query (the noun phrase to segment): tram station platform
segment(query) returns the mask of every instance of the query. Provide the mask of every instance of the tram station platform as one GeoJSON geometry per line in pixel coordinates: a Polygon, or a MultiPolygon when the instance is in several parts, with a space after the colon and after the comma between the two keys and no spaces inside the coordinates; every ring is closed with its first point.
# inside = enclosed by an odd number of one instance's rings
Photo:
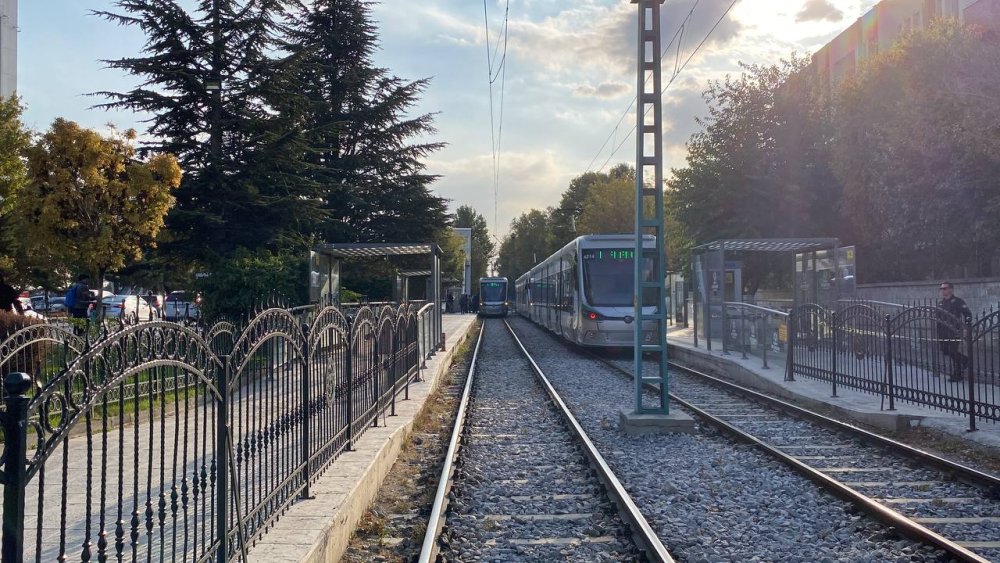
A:
{"type": "Polygon", "coordinates": [[[889,411],[880,396],[841,386],[837,390],[837,396],[833,396],[830,382],[797,376],[794,381],[785,381],[786,359],[782,354],[767,354],[768,368],[764,368],[761,356],[748,355],[745,360],[739,351],[724,352],[721,340],[712,339],[712,350],[707,350],[705,339],[700,337],[698,348],[694,344],[694,329],[679,327],[668,328],[668,356],[678,363],[780,398],[807,408],[823,408],[834,417],[847,422],[857,422],[891,432],[902,433],[914,428],[924,427],[984,446],[1000,449],[1000,424],[980,419],[977,423],[977,432],[968,432],[969,420],[967,416],[938,410],[897,400],[893,411],[889,411]]]}
{"type": "Polygon", "coordinates": [[[441,323],[446,336],[445,352],[439,351],[426,362],[426,369],[422,370],[422,381],[410,385],[409,400],[397,400],[396,416],[381,418],[379,426],[366,431],[352,450],[344,453],[318,478],[311,488],[312,499],[297,501],[249,551],[248,561],[252,563],[313,563],[339,561],[348,546],[355,529],[375,499],[383,482],[396,460],[403,444],[413,431],[414,421],[423,409],[428,397],[437,389],[452,363],[457,349],[470,334],[476,318],[473,314],[443,314],[441,323]]]}

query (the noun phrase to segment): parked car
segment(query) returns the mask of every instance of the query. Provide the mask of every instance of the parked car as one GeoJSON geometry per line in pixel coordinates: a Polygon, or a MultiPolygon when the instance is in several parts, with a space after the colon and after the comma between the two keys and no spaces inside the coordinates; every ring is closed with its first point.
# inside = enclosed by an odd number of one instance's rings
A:
{"type": "Polygon", "coordinates": [[[139,296],[133,295],[113,295],[104,299],[102,303],[105,310],[105,318],[128,317],[137,317],[141,321],[149,320],[158,318],[158,312],[154,309],[143,299],[139,296]]]}
{"type": "Polygon", "coordinates": [[[197,319],[200,314],[200,308],[201,298],[200,294],[184,290],[173,291],[167,296],[163,310],[163,315],[166,320],[171,321],[177,321],[187,319],[197,319]]]}
{"type": "Polygon", "coordinates": [[[67,312],[67,308],[65,304],[65,297],[61,296],[50,296],[47,308],[43,300],[41,307],[35,307],[36,310],[48,314],[59,313],[63,313],[67,312]]]}

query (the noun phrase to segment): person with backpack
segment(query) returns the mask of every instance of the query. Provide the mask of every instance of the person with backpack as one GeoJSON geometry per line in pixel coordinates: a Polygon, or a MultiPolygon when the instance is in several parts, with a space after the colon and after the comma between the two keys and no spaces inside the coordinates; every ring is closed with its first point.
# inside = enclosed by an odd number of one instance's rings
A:
{"type": "Polygon", "coordinates": [[[77,279],[77,282],[71,285],[67,291],[64,303],[72,318],[80,319],[84,319],[88,318],[88,312],[89,308],[92,303],[89,284],[90,277],[86,274],[80,274],[77,279]]]}

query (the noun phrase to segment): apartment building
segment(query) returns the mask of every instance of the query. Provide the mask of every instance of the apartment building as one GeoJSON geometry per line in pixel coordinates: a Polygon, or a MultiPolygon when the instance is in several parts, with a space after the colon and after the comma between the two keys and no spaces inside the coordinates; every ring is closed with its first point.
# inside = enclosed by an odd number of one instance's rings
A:
{"type": "Polygon", "coordinates": [[[812,65],[823,77],[828,88],[834,88],[857,71],[865,62],[893,45],[901,35],[912,30],[925,28],[935,18],[954,18],[963,23],[976,25],[993,30],[1000,30],[1000,0],[882,0],[850,26],[812,56],[812,65]]]}
{"type": "Polygon", "coordinates": [[[17,44],[17,0],[0,0],[0,96],[7,97],[13,94],[16,88],[17,44]]]}

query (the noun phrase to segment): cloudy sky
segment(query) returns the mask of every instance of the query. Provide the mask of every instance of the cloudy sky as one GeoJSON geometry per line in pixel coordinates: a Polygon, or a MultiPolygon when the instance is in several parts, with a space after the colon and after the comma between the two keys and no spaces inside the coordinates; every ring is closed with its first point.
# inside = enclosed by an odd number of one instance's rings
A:
{"type": "MultiPolygon", "coordinates": [[[[494,176],[488,60],[502,29],[507,0],[487,0],[490,47],[481,0],[385,0],[372,11],[379,24],[382,48],[376,62],[403,78],[433,78],[416,112],[436,112],[437,139],[449,144],[428,161],[430,172],[442,175],[434,189],[454,206],[473,205],[503,236],[512,218],[533,207],[554,206],[571,178],[588,170],[634,159],[634,141],[626,138],[634,122],[632,112],[615,128],[634,96],[636,10],[627,0],[510,0],[499,167],[499,205],[494,207],[494,176]]],[[[18,90],[28,108],[24,119],[31,128],[44,129],[55,117],[65,117],[98,129],[108,123],[142,130],[141,116],[89,109],[101,99],[85,96],[89,91],[129,89],[136,81],[104,67],[99,60],[132,55],[142,46],[142,36],[89,15],[90,10],[107,7],[111,0],[20,0],[18,90]]],[[[876,0],[740,0],[664,95],[666,166],[683,165],[685,140],[696,130],[695,118],[706,113],[701,94],[707,82],[738,71],[738,62],[771,63],[795,53],[809,55],[871,7],[876,0]]],[[[690,12],[692,16],[681,34],[679,54],[673,47],[665,60],[665,77],[673,73],[676,56],[683,62],[730,5],[731,0],[666,0],[663,11],[665,44],[690,12]]],[[[493,85],[494,137],[500,131],[500,78],[493,85]]]]}

